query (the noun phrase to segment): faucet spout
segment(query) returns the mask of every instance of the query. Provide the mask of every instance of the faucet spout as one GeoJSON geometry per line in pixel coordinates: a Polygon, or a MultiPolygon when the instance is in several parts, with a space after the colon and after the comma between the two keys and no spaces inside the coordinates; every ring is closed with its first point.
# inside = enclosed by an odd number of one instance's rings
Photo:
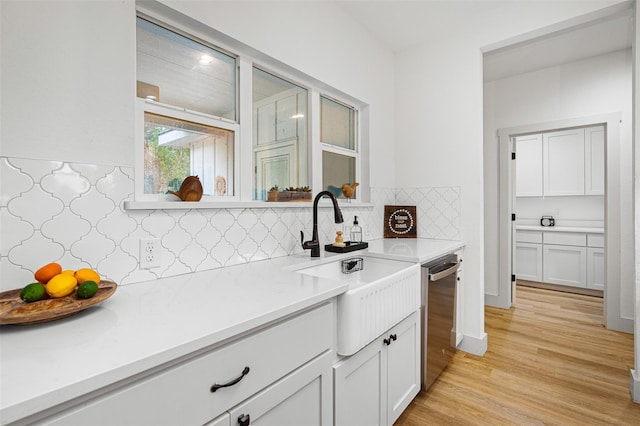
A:
{"type": "MultiPolygon", "coordinates": [[[[315,198],[313,204],[313,232],[311,241],[303,241],[302,244],[303,249],[311,249],[311,257],[320,257],[320,246],[318,234],[318,200],[324,196],[329,197],[332,201],[334,212],[334,217],[335,223],[343,223],[343,217],[336,198],[331,192],[325,190],[318,193],[315,198]]],[[[301,239],[304,240],[303,233],[301,230],[301,239]]]]}

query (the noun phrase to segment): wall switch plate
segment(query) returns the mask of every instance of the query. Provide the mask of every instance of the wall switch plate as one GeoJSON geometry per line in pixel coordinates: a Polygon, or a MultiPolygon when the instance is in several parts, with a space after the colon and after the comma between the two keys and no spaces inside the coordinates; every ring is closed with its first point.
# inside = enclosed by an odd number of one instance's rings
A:
{"type": "Polygon", "coordinates": [[[160,248],[161,246],[160,239],[140,239],[140,269],[148,269],[161,266],[161,252],[160,248]]]}

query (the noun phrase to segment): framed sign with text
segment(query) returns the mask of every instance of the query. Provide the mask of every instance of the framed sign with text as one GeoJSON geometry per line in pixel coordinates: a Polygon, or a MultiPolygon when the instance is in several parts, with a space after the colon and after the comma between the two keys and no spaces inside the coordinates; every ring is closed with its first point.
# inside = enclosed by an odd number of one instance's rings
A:
{"type": "Polygon", "coordinates": [[[384,205],[384,238],[417,238],[417,223],[416,206],[404,206],[384,205]]]}

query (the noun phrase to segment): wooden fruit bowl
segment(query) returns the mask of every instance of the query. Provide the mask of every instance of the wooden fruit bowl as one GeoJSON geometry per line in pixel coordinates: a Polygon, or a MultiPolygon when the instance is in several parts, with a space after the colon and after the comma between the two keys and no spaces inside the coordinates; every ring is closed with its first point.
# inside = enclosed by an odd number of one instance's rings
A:
{"type": "Polygon", "coordinates": [[[75,291],[71,294],[67,296],[59,298],[49,298],[30,303],[24,302],[20,297],[21,289],[16,289],[3,292],[0,293],[0,325],[11,324],[21,325],[43,323],[67,317],[77,313],[92,306],[100,303],[109,298],[117,290],[117,283],[107,280],[100,280],[98,292],[91,298],[87,299],[82,299],[78,298],[75,291]]]}

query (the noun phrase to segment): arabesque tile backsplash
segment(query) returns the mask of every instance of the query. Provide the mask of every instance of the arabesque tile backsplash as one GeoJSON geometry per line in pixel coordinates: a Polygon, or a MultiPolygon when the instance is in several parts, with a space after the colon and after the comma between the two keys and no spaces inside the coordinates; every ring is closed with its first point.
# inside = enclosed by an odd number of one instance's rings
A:
{"type": "MultiPolygon", "coordinates": [[[[133,198],[135,171],[131,168],[0,157],[0,291],[18,288],[33,280],[33,273],[38,267],[55,260],[65,269],[94,268],[105,278],[125,284],[289,255],[303,251],[300,245],[300,229],[310,238],[312,227],[312,210],[308,207],[278,207],[242,208],[165,210],[125,210],[122,201],[133,198]],[[139,269],[139,240],[157,237],[161,242],[161,268],[139,269]]],[[[384,204],[417,205],[418,238],[460,239],[460,218],[461,200],[459,187],[417,188],[371,188],[371,207],[342,204],[345,232],[357,214],[367,239],[382,238],[384,204]]],[[[334,224],[331,209],[320,209],[319,230],[321,245],[333,241],[338,225],[334,224]]]]}

